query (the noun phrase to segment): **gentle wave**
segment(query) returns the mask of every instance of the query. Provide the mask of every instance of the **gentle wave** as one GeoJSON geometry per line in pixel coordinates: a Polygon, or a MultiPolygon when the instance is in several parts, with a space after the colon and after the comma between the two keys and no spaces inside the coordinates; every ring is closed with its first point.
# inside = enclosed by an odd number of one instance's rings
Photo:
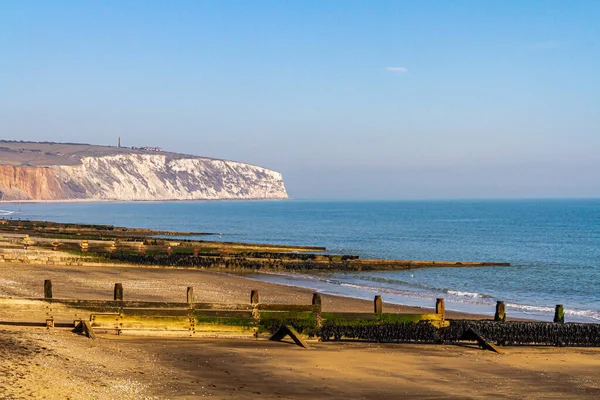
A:
{"type": "Polygon", "coordinates": [[[361,277],[361,279],[370,281],[383,283],[388,284],[395,284],[404,285],[409,287],[413,287],[427,290],[441,292],[456,296],[460,296],[472,298],[477,299],[490,299],[494,297],[486,294],[485,294],[454,290],[451,289],[441,288],[424,284],[415,282],[412,282],[389,278],[381,277],[377,277],[367,276],[365,277],[361,277]]]}
{"type": "Polygon", "coordinates": [[[0,216],[6,216],[11,215],[15,213],[14,211],[4,210],[0,210],[0,216]]]}
{"type": "Polygon", "coordinates": [[[478,293],[474,293],[462,291],[457,291],[446,289],[445,292],[452,295],[459,296],[463,296],[473,298],[494,298],[491,296],[487,295],[478,293]]]}
{"type": "MultiPolygon", "coordinates": [[[[507,303],[506,307],[516,309],[525,313],[530,312],[534,312],[546,314],[553,314],[555,310],[553,307],[541,306],[536,306],[521,304],[511,303],[507,303]]],[[[600,321],[600,311],[590,310],[585,310],[565,308],[564,311],[565,315],[569,315],[588,318],[598,321],[600,321]]]]}

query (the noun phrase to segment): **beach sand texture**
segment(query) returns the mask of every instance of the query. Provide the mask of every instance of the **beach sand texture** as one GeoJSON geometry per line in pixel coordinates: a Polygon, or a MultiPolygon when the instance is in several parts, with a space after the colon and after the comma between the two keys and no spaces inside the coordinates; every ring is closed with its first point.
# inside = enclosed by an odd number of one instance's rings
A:
{"type": "MultiPolygon", "coordinates": [[[[95,342],[64,329],[0,327],[0,398],[62,399],[67,398],[100,399],[124,398],[131,399],[189,399],[201,397],[251,399],[262,398],[365,399],[428,398],[435,399],[458,398],[600,398],[600,349],[532,347],[506,347],[501,355],[466,346],[362,343],[352,342],[322,343],[311,341],[311,349],[305,350],[292,344],[250,339],[225,339],[122,337],[102,334],[95,342]]],[[[185,301],[186,286],[194,286],[196,301],[241,303],[249,302],[250,289],[259,289],[262,302],[307,304],[312,296],[309,290],[254,281],[241,277],[202,271],[125,267],[52,267],[5,263],[0,268],[0,296],[42,296],[43,279],[53,279],[54,297],[111,299],[114,282],[124,283],[125,299],[185,301]]],[[[372,302],[324,295],[322,308],[329,311],[372,311],[372,302]]],[[[23,319],[22,309],[0,303],[1,320],[23,319]]],[[[415,312],[418,308],[386,305],[386,311],[415,312]]],[[[26,314],[29,319],[43,315],[26,314]]]]}

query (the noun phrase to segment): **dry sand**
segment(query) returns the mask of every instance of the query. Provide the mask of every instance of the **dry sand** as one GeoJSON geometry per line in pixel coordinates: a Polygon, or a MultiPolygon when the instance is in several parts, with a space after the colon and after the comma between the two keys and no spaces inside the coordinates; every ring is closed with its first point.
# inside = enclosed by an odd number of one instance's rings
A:
{"type": "MultiPolygon", "coordinates": [[[[600,349],[551,348],[547,347],[504,347],[505,354],[499,355],[472,347],[443,345],[383,344],[349,342],[327,343],[310,342],[311,349],[305,350],[291,344],[249,339],[244,340],[187,338],[179,339],[103,336],[94,341],[62,329],[0,327],[0,399],[40,398],[129,399],[159,398],[163,399],[200,397],[253,399],[261,398],[365,399],[428,398],[435,399],[458,398],[600,398],[600,349]]],[[[45,267],[0,263],[0,296],[41,296],[43,279],[52,279],[55,297],[111,299],[114,282],[123,282],[126,299],[185,301],[186,286],[194,286],[196,301],[225,302],[248,302],[251,288],[260,290],[261,302],[308,303],[311,297],[309,290],[254,281],[239,277],[203,271],[121,267],[45,267]]],[[[334,311],[371,311],[371,302],[323,295],[323,309],[334,311]]],[[[0,320],[42,318],[34,314],[19,312],[19,307],[7,306],[6,301],[0,307],[0,320]]],[[[411,307],[386,305],[387,311],[416,311],[411,307]]]]}

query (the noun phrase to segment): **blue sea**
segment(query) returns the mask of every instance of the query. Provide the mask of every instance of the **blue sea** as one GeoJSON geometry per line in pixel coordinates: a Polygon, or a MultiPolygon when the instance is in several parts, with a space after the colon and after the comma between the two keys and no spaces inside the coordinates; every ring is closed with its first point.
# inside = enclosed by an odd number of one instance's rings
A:
{"type": "Polygon", "coordinates": [[[199,239],[285,244],[326,246],[331,253],[359,255],[363,258],[510,262],[510,267],[438,268],[399,271],[313,274],[256,274],[251,278],[311,288],[327,293],[370,299],[378,293],[388,302],[432,307],[437,297],[446,298],[446,309],[493,315],[496,300],[506,301],[508,315],[551,321],[555,304],[565,304],[567,321],[600,322],[600,200],[404,201],[223,201],[107,203],[40,203],[2,204],[0,213],[10,218],[50,220],[61,222],[99,223],[159,229],[216,233],[199,239]]]}

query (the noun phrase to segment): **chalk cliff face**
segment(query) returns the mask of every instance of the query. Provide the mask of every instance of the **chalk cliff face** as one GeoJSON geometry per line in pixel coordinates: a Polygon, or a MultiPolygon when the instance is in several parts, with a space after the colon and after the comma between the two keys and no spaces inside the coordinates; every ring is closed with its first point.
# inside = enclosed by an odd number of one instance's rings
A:
{"type": "Polygon", "coordinates": [[[0,200],[51,200],[74,199],[117,200],[182,200],[205,199],[282,199],[287,197],[281,174],[264,168],[236,162],[202,158],[181,158],[160,154],[120,154],[100,157],[82,157],[80,165],[67,166],[61,165],[29,167],[4,165],[0,165],[0,200]]]}

